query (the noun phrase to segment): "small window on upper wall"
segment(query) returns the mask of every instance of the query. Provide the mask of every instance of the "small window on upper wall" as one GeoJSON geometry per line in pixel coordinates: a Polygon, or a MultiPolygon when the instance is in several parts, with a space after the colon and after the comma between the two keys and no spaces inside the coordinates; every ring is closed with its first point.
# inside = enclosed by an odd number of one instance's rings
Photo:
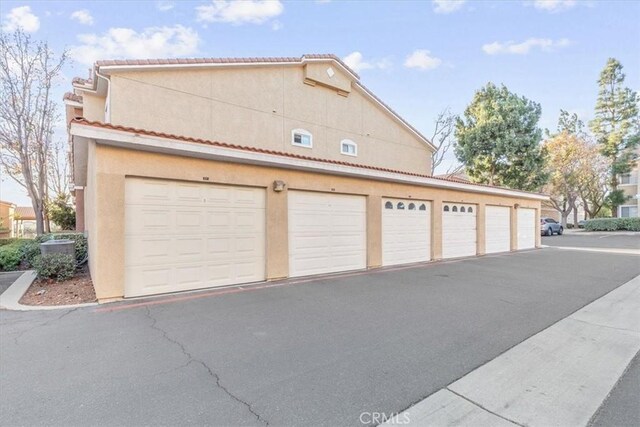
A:
{"type": "Polygon", "coordinates": [[[399,202],[397,205],[397,209],[402,210],[406,209],[405,208],[405,204],[403,202],[399,202]]]}
{"type": "Polygon", "coordinates": [[[341,141],[341,154],[352,156],[357,156],[357,144],[351,140],[345,139],[341,141]]]}
{"type": "Polygon", "coordinates": [[[416,208],[415,204],[414,203],[410,203],[408,207],[409,210],[415,210],[416,208]]]}
{"type": "Polygon", "coordinates": [[[393,203],[388,201],[388,202],[385,203],[385,209],[393,209],[393,203]]]}
{"type": "Polygon", "coordinates": [[[449,206],[447,205],[444,206],[444,211],[447,212],[451,211],[450,210],[449,206]]]}
{"type": "Polygon", "coordinates": [[[457,206],[453,206],[452,211],[453,212],[458,212],[458,210],[457,206]]]}
{"type": "Polygon", "coordinates": [[[424,211],[426,210],[426,206],[425,204],[421,204],[419,208],[420,211],[424,211]]]}
{"type": "Polygon", "coordinates": [[[304,129],[294,129],[292,132],[292,145],[308,148],[312,148],[312,134],[304,129]]]}

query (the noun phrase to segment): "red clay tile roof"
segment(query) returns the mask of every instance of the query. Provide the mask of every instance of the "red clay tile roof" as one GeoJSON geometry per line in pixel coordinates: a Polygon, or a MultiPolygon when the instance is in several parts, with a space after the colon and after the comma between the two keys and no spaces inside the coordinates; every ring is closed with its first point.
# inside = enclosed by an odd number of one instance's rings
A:
{"type": "Polygon", "coordinates": [[[63,100],[67,100],[75,102],[82,103],[83,99],[82,96],[78,95],[75,94],[70,92],[66,92],[63,97],[63,100]]]}
{"type": "Polygon", "coordinates": [[[96,62],[96,67],[107,66],[134,66],[157,65],[178,65],[201,64],[240,64],[263,63],[274,63],[301,62],[305,59],[328,59],[337,61],[339,63],[351,73],[359,79],[359,75],[343,62],[340,58],[333,54],[306,54],[300,57],[248,57],[240,58],[236,57],[216,58],[182,58],[160,59],[140,59],[108,60],[101,60],[96,62]]]}
{"type": "MultiPolygon", "coordinates": [[[[328,159],[325,159],[285,152],[241,145],[203,139],[186,136],[160,132],[105,123],[97,121],[90,121],[82,117],[76,117],[69,123],[73,123],[131,133],[175,140],[191,143],[195,143],[219,147],[273,155],[292,158],[340,165],[384,172],[394,173],[423,178],[428,178],[455,183],[463,183],[459,180],[397,170],[328,159]]],[[[482,187],[500,189],[514,191],[531,194],[540,195],[539,193],[469,182],[464,182],[465,184],[482,187]]]]}
{"type": "Polygon", "coordinates": [[[35,220],[35,212],[33,208],[34,207],[25,206],[19,206],[15,208],[15,214],[14,214],[16,219],[29,220],[35,220]]]}

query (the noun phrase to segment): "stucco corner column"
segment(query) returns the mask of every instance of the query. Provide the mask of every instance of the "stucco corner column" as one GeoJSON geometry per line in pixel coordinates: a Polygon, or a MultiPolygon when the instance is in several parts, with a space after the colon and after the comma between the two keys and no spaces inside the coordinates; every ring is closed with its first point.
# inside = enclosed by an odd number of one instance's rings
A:
{"type": "Polygon", "coordinates": [[[367,268],[374,268],[382,266],[382,197],[379,195],[371,195],[367,197],[367,218],[366,222],[367,226],[367,268]]]}
{"type": "Polygon", "coordinates": [[[266,194],[266,280],[275,280],[285,278],[289,276],[288,256],[289,252],[288,245],[288,191],[275,192],[272,187],[267,187],[266,194]]]}
{"type": "Polygon", "coordinates": [[[476,220],[477,240],[476,239],[477,245],[477,255],[484,255],[486,252],[486,221],[485,219],[486,215],[485,211],[486,207],[485,203],[480,202],[477,206],[477,216],[476,220]]]}
{"type": "Polygon", "coordinates": [[[535,209],[536,213],[535,231],[536,229],[535,237],[535,244],[537,248],[541,248],[542,244],[541,239],[541,233],[537,230],[539,230],[539,227],[541,215],[541,211],[540,207],[535,209]]]}
{"type": "Polygon", "coordinates": [[[76,187],[74,192],[75,194],[74,198],[75,200],[75,207],[76,231],[81,232],[85,232],[85,214],[84,191],[84,187],[76,187]]]}
{"type": "Polygon", "coordinates": [[[443,203],[441,199],[434,199],[432,205],[432,231],[431,229],[432,241],[431,243],[432,247],[432,260],[442,260],[442,207],[443,203]]]}
{"type": "Polygon", "coordinates": [[[510,239],[511,244],[510,247],[511,251],[516,251],[518,248],[518,225],[517,210],[515,206],[510,206],[510,221],[511,235],[510,233],[511,241],[510,239]]]}

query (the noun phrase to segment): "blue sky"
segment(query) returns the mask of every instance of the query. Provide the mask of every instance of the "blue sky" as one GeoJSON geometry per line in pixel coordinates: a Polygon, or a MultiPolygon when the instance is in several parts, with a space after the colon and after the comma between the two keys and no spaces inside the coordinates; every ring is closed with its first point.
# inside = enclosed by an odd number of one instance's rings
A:
{"type": "MultiPolygon", "coordinates": [[[[3,1],[0,13],[4,32],[20,26],[36,39],[46,40],[54,50],[70,49],[72,59],[63,71],[64,75],[55,95],[60,101],[73,76],[86,76],[93,59],[165,57],[298,56],[307,53],[336,53],[360,73],[362,82],[427,136],[432,132],[434,116],[446,107],[460,114],[472,98],[474,91],[488,82],[503,83],[511,90],[542,104],[541,128],[554,128],[560,108],[575,112],[586,121],[591,119],[596,97],[598,75],[608,57],[615,57],[624,64],[628,87],[640,91],[640,1],[579,1],[575,0],[370,2],[314,1],[247,1],[239,3],[220,1],[161,1],[85,2],[57,2],[3,1]]],[[[0,199],[30,205],[27,195],[6,177],[1,177],[0,199]]],[[[66,138],[60,126],[57,137],[66,138]]]]}

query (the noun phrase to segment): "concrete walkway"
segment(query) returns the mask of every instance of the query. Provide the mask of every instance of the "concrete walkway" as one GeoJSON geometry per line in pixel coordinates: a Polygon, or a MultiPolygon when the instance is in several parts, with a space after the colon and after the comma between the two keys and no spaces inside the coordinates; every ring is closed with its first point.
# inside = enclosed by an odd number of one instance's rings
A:
{"type": "Polygon", "coordinates": [[[459,426],[496,425],[547,426],[552,425],[585,426],[601,405],[640,349],[640,275],[632,280],[521,343],[408,409],[387,423],[420,426],[454,425],[459,426]]]}

